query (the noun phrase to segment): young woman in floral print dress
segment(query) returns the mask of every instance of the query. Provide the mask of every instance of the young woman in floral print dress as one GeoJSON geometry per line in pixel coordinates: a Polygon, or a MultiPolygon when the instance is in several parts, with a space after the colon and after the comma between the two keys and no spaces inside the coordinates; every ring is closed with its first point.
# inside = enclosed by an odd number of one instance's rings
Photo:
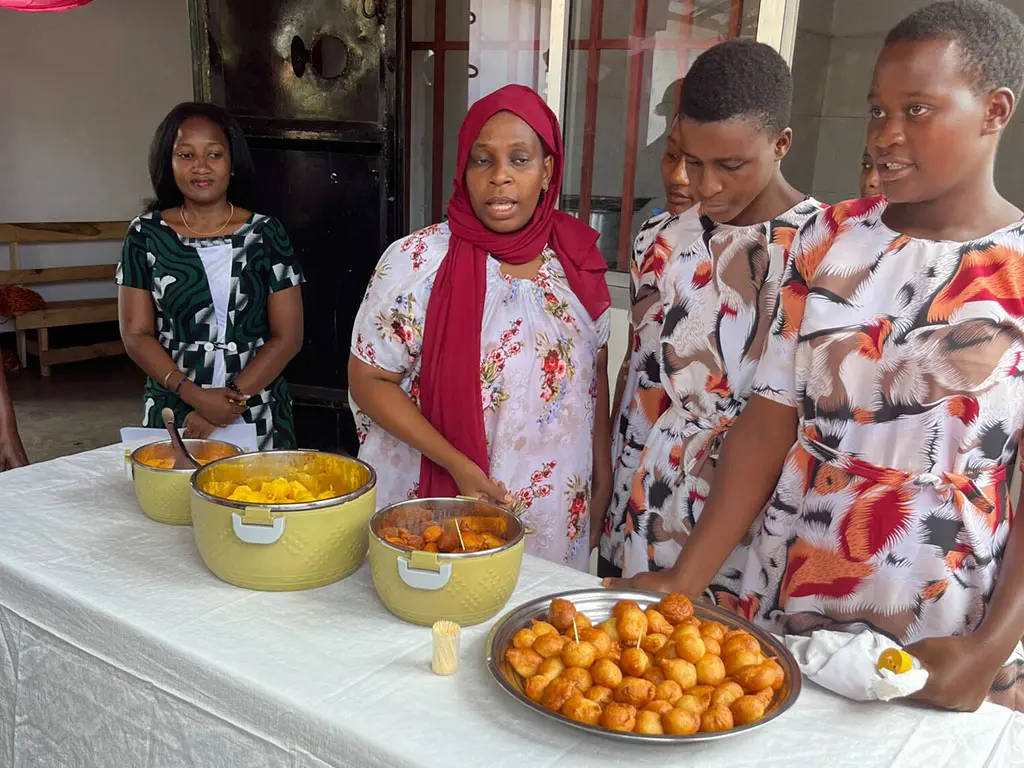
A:
{"type": "Polygon", "coordinates": [[[698,57],[684,81],[679,117],[680,139],[692,188],[701,205],[702,236],[673,255],[661,279],[660,380],[671,404],[652,427],[630,483],[623,524],[622,576],[627,577],[672,566],[707,497],[715,469],[718,449],[731,423],[745,405],[771,317],[790,240],[797,227],[821,208],[787,183],[779,167],[791,144],[789,122],[793,82],[782,57],[767,45],[738,40],[719,44],[698,57]]]}
{"type": "Polygon", "coordinates": [[[1024,84],[1024,26],[1010,10],[990,0],[933,3],[909,16],[891,31],[877,62],[869,102],[868,145],[886,196],[839,204],[806,224],[797,235],[765,353],[757,371],[752,399],[730,434],[711,498],[675,569],[640,579],[641,586],[700,594],[755,519],[755,536],[743,569],[739,599],[726,604],[777,633],[871,629],[903,643],[931,672],[918,698],[937,707],[974,710],[988,697],[1020,710],[1024,701],[1019,640],[1024,632],[1024,529],[1014,524],[1008,482],[1024,425],[1024,224],[1022,212],[999,194],[992,180],[997,147],[1024,84]]]}
{"type": "Polygon", "coordinates": [[[600,547],[599,576],[620,575],[626,538],[626,510],[634,476],[651,428],[671,403],[661,383],[659,357],[661,322],[663,315],[659,285],[665,268],[679,247],[693,242],[702,232],[699,215],[686,172],[681,140],[679,119],[674,119],[670,130],[662,163],[662,173],[668,209],[653,216],[642,224],[634,243],[630,267],[630,316],[629,341],[617,382],[612,413],[615,419],[612,451],[613,471],[612,500],[605,518],[600,547]]]}
{"type": "Polygon", "coordinates": [[[377,469],[379,506],[415,497],[465,495],[505,504],[538,531],[526,540],[527,552],[581,569],[587,569],[592,543],[591,510],[603,516],[610,487],[610,438],[606,351],[610,302],[595,230],[554,209],[561,182],[562,147],[557,120],[537,94],[521,86],[507,86],[473,105],[459,134],[459,169],[447,223],[431,226],[389,246],[376,269],[355,323],[349,373],[353,408],[362,444],[359,456],[377,469]]]}

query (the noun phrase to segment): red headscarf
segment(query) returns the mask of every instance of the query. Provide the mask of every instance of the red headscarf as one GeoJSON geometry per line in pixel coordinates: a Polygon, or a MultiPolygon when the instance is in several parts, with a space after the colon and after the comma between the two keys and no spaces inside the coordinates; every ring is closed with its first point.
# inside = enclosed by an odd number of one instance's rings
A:
{"type": "MultiPolygon", "coordinates": [[[[451,234],[447,254],[435,279],[427,308],[421,360],[421,411],[430,423],[456,448],[489,474],[489,463],[480,390],[480,349],[488,254],[510,265],[526,264],[540,256],[545,246],[550,246],[556,254],[572,290],[594,320],[610,307],[610,296],[604,276],[606,266],[596,244],[599,233],[570,215],[554,210],[562,182],[563,147],[557,118],[535,91],[521,85],[508,85],[476,102],[469,111],[459,132],[458,165],[448,212],[451,234]],[[486,122],[501,110],[514,113],[530,125],[553,160],[553,177],[530,222],[518,232],[503,234],[486,229],[473,212],[464,178],[470,150],[486,122]]],[[[458,496],[456,483],[444,469],[424,457],[421,465],[419,497],[458,496]]]]}

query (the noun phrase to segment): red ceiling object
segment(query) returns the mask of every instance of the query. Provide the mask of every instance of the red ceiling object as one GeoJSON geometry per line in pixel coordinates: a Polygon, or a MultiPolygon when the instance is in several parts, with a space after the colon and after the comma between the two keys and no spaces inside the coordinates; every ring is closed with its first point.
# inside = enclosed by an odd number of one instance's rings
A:
{"type": "Polygon", "coordinates": [[[54,12],[70,10],[87,4],[93,0],[0,0],[0,9],[28,12],[54,12]]]}

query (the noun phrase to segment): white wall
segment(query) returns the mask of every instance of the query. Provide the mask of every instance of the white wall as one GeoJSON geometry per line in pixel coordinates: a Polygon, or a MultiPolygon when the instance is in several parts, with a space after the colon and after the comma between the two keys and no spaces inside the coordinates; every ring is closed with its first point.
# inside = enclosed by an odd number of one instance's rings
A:
{"type": "MultiPolygon", "coordinates": [[[[794,148],[784,167],[792,183],[828,203],[857,196],[860,162],[867,125],[866,97],[876,59],[886,34],[900,19],[929,2],[924,0],[801,0],[794,64],[794,148]]],[[[1024,206],[1024,176],[1017,171],[1024,159],[1024,120],[1019,111],[1004,136],[996,176],[1000,191],[1016,204],[1024,206]]],[[[1003,0],[1003,4],[1024,17],[1024,0],[1003,0]]]]}

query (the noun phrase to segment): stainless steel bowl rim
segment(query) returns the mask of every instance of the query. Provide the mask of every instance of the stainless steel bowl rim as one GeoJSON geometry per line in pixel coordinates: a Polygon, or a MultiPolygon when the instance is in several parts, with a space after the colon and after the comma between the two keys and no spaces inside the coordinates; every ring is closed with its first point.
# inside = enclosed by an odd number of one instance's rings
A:
{"type": "Polygon", "coordinates": [[[612,604],[621,600],[633,600],[642,605],[660,601],[665,594],[633,590],[581,589],[543,596],[522,604],[501,616],[489,632],[485,646],[485,663],[492,677],[505,692],[531,710],[563,724],[606,738],[631,743],[646,743],[666,745],[712,741],[739,735],[766,725],[781,716],[794,705],[802,690],[802,678],[797,664],[783,642],[737,615],[716,607],[695,604],[695,613],[699,612],[744,629],[777,653],[778,659],[790,682],[790,693],[775,711],[755,723],[736,727],[727,731],[710,733],[698,733],[686,736],[641,734],[618,732],[577,722],[559,713],[552,712],[526,698],[506,680],[499,666],[505,649],[495,647],[498,635],[506,625],[514,624],[517,629],[522,627],[527,618],[547,609],[551,601],[558,598],[572,601],[584,597],[605,595],[612,604]]]}
{"type": "Polygon", "coordinates": [[[306,449],[295,449],[291,450],[280,450],[262,451],[257,454],[241,454],[216,460],[195,471],[190,481],[191,489],[198,497],[215,504],[225,507],[242,511],[254,508],[265,508],[272,511],[287,512],[302,512],[320,510],[336,506],[356,500],[370,491],[376,486],[377,476],[372,466],[357,458],[345,455],[306,449]],[[198,479],[203,472],[222,463],[238,460],[240,456],[295,455],[322,455],[333,456],[359,465],[369,471],[369,479],[359,488],[345,495],[311,502],[292,502],[269,504],[231,500],[210,494],[199,488],[198,479]]]}
{"type": "Polygon", "coordinates": [[[507,510],[487,502],[451,497],[432,497],[428,498],[405,500],[380,509],[373,514],[368,523],[368,529],[371,536],[384,547],[404,556],[411,554],[412,550],[398,547],[386,541],[372,529],[374,522],[385,515],[404,506],[411,506],[441,502],[446,503],[484,505],[515,519],[519,525],[519,534],[501,547],[470,553],[433,553],[443,560],[460,560],[494,555],[511,549],[520,543],[526,536],[526,525],[517,515],[507,510]]]}
{"type": "MultiPolygon", "coordinates": [[[[173,441],[169,438],[165,440],[155,441],[141,445],[134,449],[130,455],[130,460],[133,466],[142,468],[154,472],[185,475],[199,471],[194,469],[179,469],[154,467],[146,464],[137,458],[137,454],[146,449],[158,445],[171,445],[173,441]]],[[[184,444],[195,443],[216,444],[228,447],[238,451],[232,456],[228,456],[223,458],[232,458],[243,453],[242,449],[238,446],[222,440],[193,438],[183,438],[184,444]]]]}

